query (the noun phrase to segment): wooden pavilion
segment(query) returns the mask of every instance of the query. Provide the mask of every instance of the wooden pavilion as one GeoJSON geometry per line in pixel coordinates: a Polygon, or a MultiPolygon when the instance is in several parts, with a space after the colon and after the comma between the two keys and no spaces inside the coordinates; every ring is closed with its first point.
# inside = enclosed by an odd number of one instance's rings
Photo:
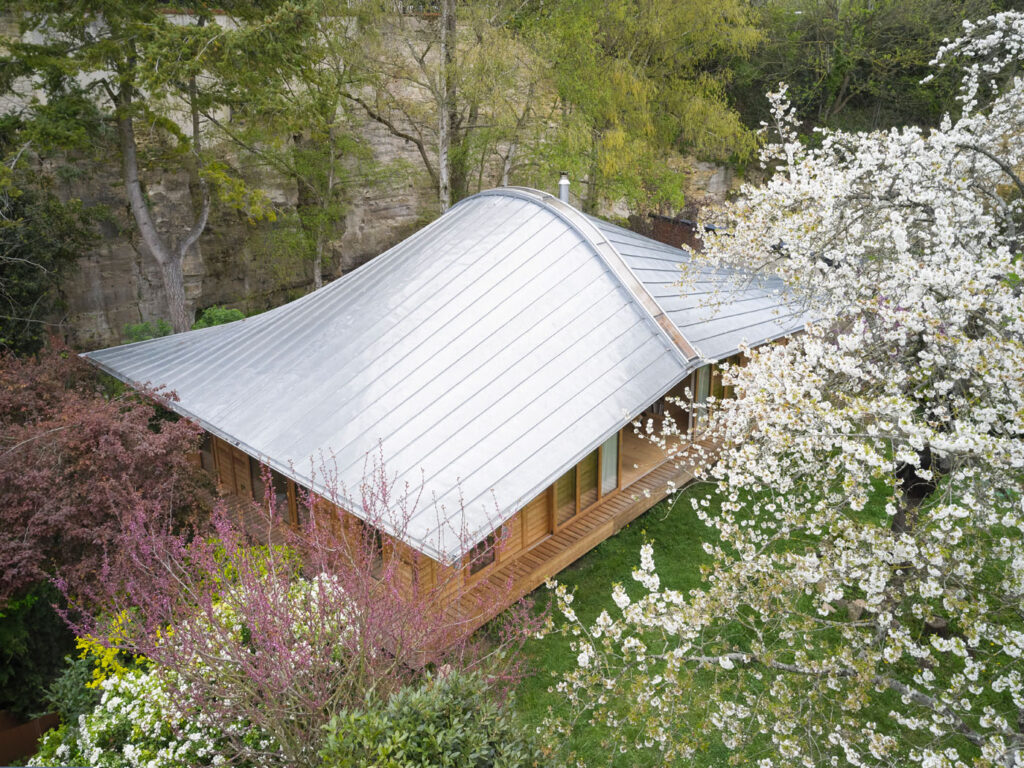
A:
{"type": "MultiPolygon", "coordinates": [[[[672,415],[694,441],[701,441],[699,424],[671,404],[672,397],[693,397],[699,407],[710,394],[723,396],[716,361],[735,359],[742,344],[754,346],[792,334],[805,324],[801,311],[788,305],[779,281],[695,264],[687,253],[582,213],[551,195],[523,188],[501,188],[468,198],[422,230],[357,270],[292,303],[235,323],[88,353],[88,360],[132,386],[163,387],[178,397],[169,406],[208,431],[201,461],[235,497],[263,499],[263,466],[269,467],[273,494],[294,524],[303,522],[303,490],[329,500],[356,519],[370,519],[357,491],[371,463],[381,461],[392,484],[419,487],[426,502],[399,524],[374,516],[382,538],[400,549],[415,583],[430,585],[455,573],[468,585],[502,581],[513,584],[509,600],[530,591],[646,510],[693,475],[633,432],[633,420],[672,415]]],[[[478,626],[505,606],[489,604],[470,620],[478,626]]]]}

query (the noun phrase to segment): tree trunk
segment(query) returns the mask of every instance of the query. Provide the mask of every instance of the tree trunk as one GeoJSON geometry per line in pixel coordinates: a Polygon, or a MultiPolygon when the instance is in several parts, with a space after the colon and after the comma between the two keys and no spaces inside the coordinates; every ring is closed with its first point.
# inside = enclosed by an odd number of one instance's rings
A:
{"type": "Polygon", "coordinates": [[[510,182],[510,174],[514,161],[516,152],[518,147],[514,140],[509,145],[508,152],[504,158],[501,171],[500,186],[508,186],[510,182]]]}
{"type": "Polygon", "coordinates": [[[439,133],[438,138],[438,173],[440,210],[442,214],[450,208],[452,195],[451,180],[451,150],[453,115],[455,108],[456,95],[453,68],[454,51],[456,44],[456,19],[455,0],[441,0],[440,33],[440,80],[438,92],[439,133]]]}
{"type": "Polygon", "coordinates": [[[318,227],[313,265],[313,274],[314,290],[321,288],[323,285],[323,258],[325,250],[325,237],[321,227],[318,227]]]}
{"type": "Polygon", "coordinates": [[[939,472],[938,462],[934,462],[931,450],[927,446],[919,452],[920,469],[932,471],[933,477],[926,479],[920,476],[913,465],[901,463],[895,467],[894,475],[902,491],[902,500],[891,522],[891,530],[897,534],[909,533],[916,525],[919,507],[938,487],[933,475],[939,472]]]}
{"type": "Polygon", "coordinates": [[[175,333],[190,330],[193,321],[192,313],[187,312],[184,287],[183,270],[183,259],[173,259],[160,264],[162,281],[170,315],[169,319],[175,333]]]}
{"type": "Polygon", "coordinates": [[[596,214],[598,205],[599,193],[599,185],[598,181],[599,169],[598,159],[599,145],[599,135],[595,132],[593,138],[593,142],[591,152],[591,161],[586,184],[586,194],[582,202],[584,212],[591,214],[596,214]]]}
{"type": "MultiPolygon", "coordinates": [[[[138,166],[137,147],[131,110],[132,98],[131,85],[124,85],[117,94],[111,94],[114,103],[122,161],[122,176],[130,209],[143,242],[159,266],[172,327],[175,333],[190,330],[192,318],[186,307],[183,274],[183,259],[189,248],[194,245],[205,228],[210,206],[209,192],[205,181],[199,180],[203,198],[201,209],[190,230],[174,250],[170,249],[158,231],[141,185],[138,166]]],[[[192,102],[193,150],[197,158],[199,149],[198,116],[193,97],[192,102]]],[[[190,90],[195,94],[194,79],[190,90]]]]}

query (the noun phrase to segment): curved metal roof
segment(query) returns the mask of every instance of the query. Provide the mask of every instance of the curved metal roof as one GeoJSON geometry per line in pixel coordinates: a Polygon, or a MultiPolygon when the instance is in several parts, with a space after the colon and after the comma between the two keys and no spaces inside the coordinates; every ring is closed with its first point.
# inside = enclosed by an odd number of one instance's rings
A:
{"type": "Polygon", "coordinates": [[[724,347],[692,324],[695,308],[668,303],[662,274],[684,253],[588,217],[546,193],[506,187],[473,196],[395,247],[318,291],[260,315],[224,325],[89,353],[85,357],[128,384],[162,386],[178,395],[170,407],[300,483],[336,500],[355,514],[363,514],[359,490],[368,467],[380,456],[393,487],[423,491],[415,515],[390,530],[430,557],[454,561],[701,363],[691,337],[716,352],[724,347]],[[647,273],[655,260],[659,269],[653,280],[647,273]],[[336,489],[324,480],[336,472],[336,489]]]}

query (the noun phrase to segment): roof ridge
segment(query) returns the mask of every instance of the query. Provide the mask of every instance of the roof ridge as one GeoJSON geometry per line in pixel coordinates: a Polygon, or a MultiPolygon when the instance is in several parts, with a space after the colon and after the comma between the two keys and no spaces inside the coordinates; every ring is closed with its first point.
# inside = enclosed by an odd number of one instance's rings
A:
{"type": "Polygon", "coordinates": [[[544,206],[564,221],[591,246],[615,277],[669,341],[669,346],[679,354],[682,363],[688,367],[692,361],[701,357],[700,353],[670,319],[663,308],[646,287],[612,243],[597,226],[592,223],[587,215],[552,195],[529,187],[508,186],[484,190],[464,200],[485,196],[507,196],[526,200],[544,206]]]}

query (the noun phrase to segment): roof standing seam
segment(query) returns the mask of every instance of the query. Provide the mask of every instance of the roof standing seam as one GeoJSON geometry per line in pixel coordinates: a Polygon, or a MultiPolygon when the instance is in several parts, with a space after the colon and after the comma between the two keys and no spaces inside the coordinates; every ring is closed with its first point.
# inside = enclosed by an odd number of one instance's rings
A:
{"type": "MultiPolygon", "coordinates": [[[[565,336],[561,327],[554,327],[549,334],[538,342],[534,341],[529,349],[525,350],[521,357],[511,363],[480,385],[464,402],[468,402],[489,386],[496,385],[504,375],[511,374],[517,364],[523,364],[528,356],[537,357],[540,350],[551,341],[565,336]]],[[[421,439],[424,435],[441,422],[440,417],[425,430],[414,437],[413,441],[421,439]]],[[[412,420],[425,416],[429,409],[437,405],[435,400],[427,409],[419,408],[412,420]]],[[[538,318],[534,325],[527,329],[527,333],[546,319],[549,315],[538,318]]],[[[376,427],[381,420],[377,420],[370,428],[376,427]]],[[[495,357],[505,350],[497,350],[495,357]]],[[[607,296],[609,292],[605,292],[602,296],[607,296]]]]}

